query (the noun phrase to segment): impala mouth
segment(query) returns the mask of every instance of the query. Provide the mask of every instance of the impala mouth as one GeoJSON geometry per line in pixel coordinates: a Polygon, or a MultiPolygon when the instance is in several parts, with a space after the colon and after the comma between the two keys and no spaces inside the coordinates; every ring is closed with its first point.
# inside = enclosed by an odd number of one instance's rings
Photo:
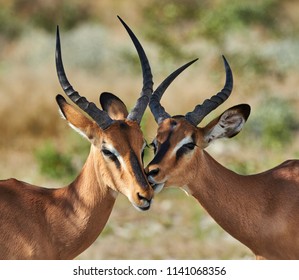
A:
{"type": "Polygon", "coordinates": [[[138,206],[137,205],[137,210],[141,211],[143,211],[141,212],[146,211],[150,209],[150,204],[147,206],[142,206],[144,207],[138,206]]]}
{"type": "Polygon", "coordinates": [[[162,191],[163,187],[164,187],[165,183],[152,183],[151,186],[153,189],[155,194],[156,194],[162,191]]]}
{"type": "Polygon", "coordinates": [[[152,177],[154,176],[149,175],[147,179],[151,186],[154,191],[155,195],[156,194],[162,191],[163,188],[165,184],[167,179],[162,181],[163,182],[158,182],[152,177]]]}
{"type": "Polygon", "coordinates": [[[131,201],[132,205],[138,210],[141,211],[145,211],[149,210],[151,205],[152,199],[151,197],[151,199],[147,199],[147,198],[142,196],[138,193],[137,192],[138,202],[138,203],[131,201]]]}
{"type": "Polygon", "coordinates": [[[151,202],[152,200],[142,199],[143,205],[137,205],[133,203],[133,205],[137,210],[141,211],[145,211],[149,210],[151,206],[151,202]]]}

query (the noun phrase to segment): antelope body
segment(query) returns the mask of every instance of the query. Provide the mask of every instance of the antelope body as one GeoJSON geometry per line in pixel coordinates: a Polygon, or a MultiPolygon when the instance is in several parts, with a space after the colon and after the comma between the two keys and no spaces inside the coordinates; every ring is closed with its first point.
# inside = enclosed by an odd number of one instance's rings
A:
{"type": "Polygon", "coordinates": [[[142,162],[142,154],[145,146],[145,142],[140,126],[141,119],[150,97],[153,85],[151,70],[147,58],[141,45],[129,27],[120,19],[130,36],[137,50],[141,63],[143,74],[143,87],[141,95],[132,111],[128,113],[125,105],[119,98],[109,93],[102,93],[100,100],[103,110],[97,108],[95,104],[88,101],[73,89],[67,78],[62,64],[59,33],[57,28],[56,59],[56,64],[59,81],[66,94],[87,116],[67,102],[61,94],[56,97],[61,113],[70,125],[90,141],[91,145],[90,153],[82,170],[74,182],[65,187],[57,189],[48,189],[31,185],[14,179],[0,181],[0,259],[73,259],[91,245],[102,231],[110,215],[118,193],[121,193],[128,197],[133,206],[140,210],[149,210],[153,195],[153,191],[145,175],[142,162]]]}
{"type": "Polygon", "coordinates": [[[258,259],[299,259],[299,160],[289,160],[274,168],[261,173],[248,176],[242,176],[226,168],[212,158],[204,149],[215,140],[222,138],[231,138],[240,132],[250,113],[250,105],[243,104],[235,106],[227,110],[204,127],[197,127],[203,118],[227,99],[233,89],[233,78],[231,70],[225,58],[226,82],[224,87],[218,94],[207,100],[201,105],[197,105],[193,111],[183,116],[170,116],[160,104],[160,100],[164,92],[176,76],[195,61],[190,62],[177,70],[166,79],[162,83],[153,94],[150,103],[151,110],[158,124],[157,135],[153,142],[156,155],[146,168],[149,180],[157,190],[173,185],[183,188],[199,202],[222,228],[235,238],[251,249],[258,259]]]}

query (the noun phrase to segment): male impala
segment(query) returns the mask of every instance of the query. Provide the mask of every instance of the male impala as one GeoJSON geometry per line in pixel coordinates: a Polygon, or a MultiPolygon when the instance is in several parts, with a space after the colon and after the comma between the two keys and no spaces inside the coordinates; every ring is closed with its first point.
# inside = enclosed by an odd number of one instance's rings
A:
{"type": "Polygon", "coordinates": [[[94,103],[89,102],[77,92],[72,87],[68,81],[63,66],[61,56],[59,33],[57,28],[56,55],[56,64],[59,81],[67,96],[91,118],[89,118],[69,104],[61,95],[57,95],[57,101],[63,116],[70,124],[91,142],[91,148],[90,153],[82,170],[74,182],[64,188],[56,189],[48,189],[35,186],[13,179],[0,181],[0,259],[71,259],[77,256],[92,244],[101,232],[109,217],[118,192],[127,196],[133,206],[141,210],[149,209],[153,195],[153,191],[146,178],[142,164],[142,155],[145,143],[140,126],[140,121],[145,110],[152,92],[152,76],[149,63],[140,43],[126,24],[120,19],[128,32],[138,52],[142,67],[143,75],[143,87],[141,95],[132,111],[128,114],[126,107],[120,99],[110,93],[103,93],[100,98],[101,105],[105,111],[100,110],[94,103]]]}
{"type": "Polygon", "coordinates": [[[220,138],[230,138],[239,133],[250,113],[250,107],[245,104],[235,106],[227,110],[203,128],[196,127],[203,118],[216,108],[228,98],[233,88],[233,80],[232,73],[228,64],[224,58],[226,73],[226,82],[224,88],[210,99],[205,100],[202,105],[197,105],[193,111],[188,113],[184,116],[170,116],[160,104],[162,94],[179,73],[193,62],[184,65],[167,78],[157,89],[153,94],[149,105],[158,125],[157,135],[153,143],[155,151],[155,157],[149,164],[147,168],[149,182],[153,183],[156,189],[160,189],[164,186],[176,185],[183,188],[190,194],[195,197],[220,226],[230,234],[251,249],[258,259],[299,259],[299,160],[289,160],[274,168],[259,174],[247,176],[242,176],[227,169],[217,162],[204,150],[211,142],[220,138]]]}

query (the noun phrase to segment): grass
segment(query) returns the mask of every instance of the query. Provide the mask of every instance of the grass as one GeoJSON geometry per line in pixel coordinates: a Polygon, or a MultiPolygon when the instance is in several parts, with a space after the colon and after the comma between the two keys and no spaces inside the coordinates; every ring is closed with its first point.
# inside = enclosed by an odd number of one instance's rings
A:
{"type": "Polygon", "coordinates": [[[254,257],[248,249],[232,238],[219,227],[204,211],[193,198],[187,196],[181,191],[177,189],[166,189],[155,200],[150,211],[143,213],[136,212],[126,199],[122,196],[118,198],[110,218],[103,232],[93,245],[78,257],[78,259],[170,259],[250,259],[254,257]]]}

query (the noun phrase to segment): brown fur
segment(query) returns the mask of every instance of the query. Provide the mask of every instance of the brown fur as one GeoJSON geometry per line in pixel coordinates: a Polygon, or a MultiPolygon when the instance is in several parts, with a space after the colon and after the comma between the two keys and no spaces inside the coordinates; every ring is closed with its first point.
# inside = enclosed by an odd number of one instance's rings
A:
{"type": "MultiPolygon", "coordinates": [[[[60,99],[59,104],[62,113],[69,123],[83,134],[92,143],[90,153],[82,170],[74,182],[65,187],[57,189],[48,189],[31,185],[14,179],[0,181],[0,259],[73,259],[91,245],[102,231],[110,215],[118,192],[126,195],[133,205],[141,209],[144,207],[149,208],[149,203],[153,196],[153,191],[146,179],[142,165],[141,152],[144,142],[143,136],[140,127],[136,122],[125,120],[117,120],[103,132],[94,122],[68,104],[64,99],[60,99]],[[102,153],[103,143],[114,147],[119,153],[125,165],[119,167],[102,153]],[[136,155],[138,166],[131,166],[130,154],[136,155]],[[135,175],[136,167],[143,176],[143,182],[136,180],[135,175]]],[[[124,106],[119,106],[116,114],[125,117],[127,112],[124,106]]]]}
{"type": "Polygon", "coordinates": [[[159,126],[156,138],[157,146],[157,153],[152,162],[147,166],[148,178],[153,183],[165,183],[165,187],[173,185],[183,187],[191,193],[222,228],[253,251],[258,259],[299,259],[299,213],[298,209],[299,201],[299,161],[295,160],[288,161],[272,169],[259,174],[248,176],[241,176],[227,169],[214,160],[204,149],[210,141],[223,137],[232,137],[240,131],[240,126],[243,116],[242,107],[232,110],[228,110],[222,122],[224,130],[214,129],[220,120],[220,116],[203,128],[198,128],[190,124],[183,118],[170,118],[163,121],[159,126]],[[177,161],[171,150],[187,135],[193,135],[197,146],[177,161]],[[160,161],[155,160],[159,153],[159,149],[168,137],[171,131],[169,150],[160,161]],[[177,123],[176,128],[170,125],[174,119],[177,123]]]}

